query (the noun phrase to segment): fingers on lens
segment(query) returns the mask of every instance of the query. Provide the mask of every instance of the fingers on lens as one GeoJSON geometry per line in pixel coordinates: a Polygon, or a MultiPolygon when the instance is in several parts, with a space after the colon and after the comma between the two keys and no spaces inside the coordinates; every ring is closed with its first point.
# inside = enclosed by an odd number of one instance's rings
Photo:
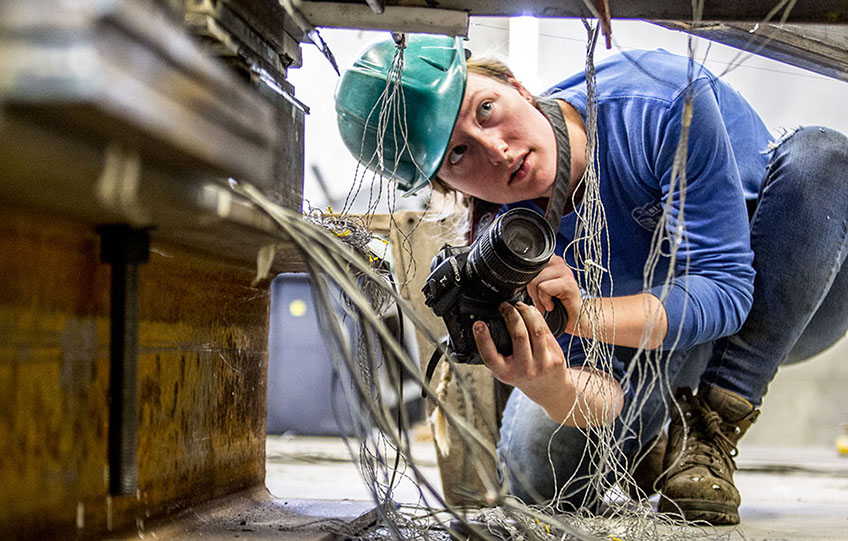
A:
{"type": "Polygon", "coordinates": [[[478,351],[487,365],[496,360],[500,355],[497,350],[487,325],[482,322],[478,322],[473,325],[474,337],[477,345],[478,351]]]}
{"type": "Polygon", "coordinates": [[[525,339],[528,335],[525,319],[519,309],[519,305],[528,306],[520,302],[513,305],[506,303],[502,303],[499,308],[513,341],[525,339]]]}
{"type": "Polygon", "coordinates": [[[529,325],[535,325],[539,321],[543,321],[542,315],[538,309],[534,306],[526,304],[522,302],[517,302],[516,307],[524,321],[529,325]]]}

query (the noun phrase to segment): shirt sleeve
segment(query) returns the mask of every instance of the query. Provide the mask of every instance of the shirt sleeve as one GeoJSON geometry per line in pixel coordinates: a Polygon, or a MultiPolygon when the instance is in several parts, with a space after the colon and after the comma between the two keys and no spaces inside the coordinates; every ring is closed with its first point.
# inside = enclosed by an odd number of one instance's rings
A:
{"type": "Polygon", "coordinates": [[[672,254],[673,275],[669,281],[650,290],[665,305],[669,327],[662,347],[683,349],[737,332],[746,318],[752,303],[754,273],[748,214],[736,161],[711,79],[702,77],[690,86],[693,99],[691,123],[688,135],[685,173],[677,174],[674,166],[682,129],[686,93],[682,92],[671,105],[654,136],[654,170],[659,182],[664,205],[670,207],[664,231],[663,252],[672,254]]]}

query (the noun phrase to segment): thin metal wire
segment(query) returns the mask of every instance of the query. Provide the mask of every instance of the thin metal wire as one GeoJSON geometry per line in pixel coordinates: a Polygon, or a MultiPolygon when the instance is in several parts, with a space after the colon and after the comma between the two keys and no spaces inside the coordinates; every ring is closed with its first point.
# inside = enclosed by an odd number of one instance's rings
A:
{"type": "MultiPolygon", "coordinates": [[[[599,443],[588,448],[585,458],[594,474],[588,479],[558,479],[561,499],[588,482],[591,488],[576,512],[563,513],[558,499],[545,506],[527,506],[508,495],[486,464],[496,459],[490,442],[497,429],[486,426],[487,435],[476,429],[468,416],[475,416],[475,391],[457,369],[449,373],[469,410],[463,414],[452,410],[436,392],[426,387],[419,367],[412,361],[395,335],[385,326],[382,316],[390,305],[395,303],[433,347],[440,342],[392,285],[385,272],[376,272],[368,246],[373,237],[367,230],[383,189],[391,186],[398,163],[385,165],[382,141],[387,133],[400,145],[395,157],[401,156],[407,138],[406,105],[400,80],[403,69],[403,49],[397,50],[385,90],[371,114],[377,116],[379,139],[374,155],[360,157],[372,169],[358,168],[350,191],[339,214],[311,209],[305,217],[278,207],[247,183],[232,187],[270,215],[284,234],[301,249],[309,270],[321,327],[333,351],[334,369],[353,417],[356,436],[347,442],[380,513],[382,526],[358,533],[332,521],[319,526],[354,539],[445,539],[444,523],[434,517],[443,513],[467,525],[470,520],[483,526],[482,538],[558,540],[580,539],[663,540],[732,539],[744,536],[734,529],[720,534],[706,526],[678,521],[655,512],[645,497],[634,501],[623,495],[638,489],[630,476],[634,464],[627,464],[612,426],[590,420],[591,411],[579,401],[573,408],[590,419],[586,437],[599,443]],[[400,367],[425,391],[464,446],[469,467],[479,475],[486,492],[477,498],[491,506],[469,517],[463,509],[451,507],[422,473],[411,453],[408,417],[399,402],[395,414],[382,394],[381,377],[395,387],[401,383],[400,367]],[[399,479],[411,479],[419,488],[419,502],[403,509],[394,503],[394,489],[399,479]],[[369,179],[369,205],[364,217],[350,217],[350,205],[369,179]],[[343,291],[343,300],[334,299],[334,290],[343,291]],[[353,323],[355,340],[345,328],[353,323]],[[597,497],[604,498],[599,514],[597,497]]],[[[605,282],[612,296],[611,259],[605,211],[600,194],[601,181],[594,164],[597,151],[597,94],[593,58],[598,28],[585,22],[587,33],[587,171],[581,180],[583,197],[574,207],[578,217],[575,234],[567,249],[574,253],[577,281],[587,296],[602,297],[605,282]]],[[[666,297],[673,280],[686,280],[689,252],[678,253],[687,243],[685,224],[686,168],[688,137],[695,97],[691,91],[685,95],[681,130],[669,188],[644,271],[644,289],[663,283],[660,301],[666,297]],[[655,276],[661,262],[669,262],[666,276],[655,276]],[[679,258],[683,258],[683,276],[673,275],[679,258]]],[[[586,338],[577,338],[586,354],[586,367],[611,373],[614,336],[603,336],[603,328],[615,328],[614,314],[606,315],[590,303],[585,303],[586,338]]],[[[645,397],[659,386],[663,395],[671,396],[670,381],[661,357],[670,353],[639,348],[622,384],[636,390],[636,396],[645,397]]],[[[639,430],[641,402],[635,399],[619,416],[625,432],[639,430]]],[[[781,0],[766,20],[782,10],[786,18],[794,0],[781,0]]],[[[693,22],[699,22],[704,0],[693,1],[693,22]]],[[[698,75],[690,61],[689,89],[698,75]]],[[[403,240],[410,255],[407,265],[414,264],[407,236],[403,240]]],[[[695,50],[689,37],[689,58],[694,61],[695,50]]],[[[448,365],[455,368],[455,359],[448,355],[448,365]]],[[[584,393],[597,394],[599,390],[586,388],[584,393]]],[[[645,339],[653,333],[651,328],[645,330],[645,339]]],[[[603,411],[600,418],[608,418],[610,411],[603,411]]]]}

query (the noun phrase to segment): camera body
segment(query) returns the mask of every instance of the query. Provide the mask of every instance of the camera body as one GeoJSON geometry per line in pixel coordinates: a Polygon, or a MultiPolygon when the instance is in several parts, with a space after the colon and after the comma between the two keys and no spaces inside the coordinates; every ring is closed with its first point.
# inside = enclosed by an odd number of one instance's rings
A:
{"type": "MultiPolygon", "coordinates": [[[[473,325],[477,320],[486,323],[498,351],[503,355],[512,354],[512,342],[505,323],[498,310],[500,303],[531,302],[525,287],[546,265],[554,251],[555,239],[553,230],[540,214],[530,209],[514,208],[497,217],[486,231],[476,239],[471,246],[455,247],[446,244],[433,259],[430,273],[423,289],[425,304],[444,320],[449,336],[448,347],[459,362],[476,363],[480,361],[472,330],[473,325]]],[[[555,335],[562,334],[568,318],[562,305],[556,301],[555,310],[544,315],[549,327],[555,335]]]]}

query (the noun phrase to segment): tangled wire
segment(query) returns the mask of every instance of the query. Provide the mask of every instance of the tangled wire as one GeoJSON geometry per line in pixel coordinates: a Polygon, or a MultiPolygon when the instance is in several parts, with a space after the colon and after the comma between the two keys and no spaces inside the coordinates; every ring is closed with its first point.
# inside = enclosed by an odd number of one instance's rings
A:
{"type": "MultiPolygon", "coordinates": [[[[350,531],[342,524],[325,521],[318,526],[349,538],[382,539],[445,539],[449,528],[455,536],[482,539],[524,539],[553,540],[729,539],[743,536],[737,529],[719,534],[708,526],[684,522],[654,512],[646,494],[640,492],[631,475],[631,466],[621,459],[621,446],[611,426],[600,423],[590,431],[599,445],[585,458],[593,463],[595,473],[589,481],[595,494],[604,495],[601,509],[586,504],[572,512],[562,512],[555,501],[546,506],[529,506],[509,495],[487,464],[496,461],[489,437],[473,425],[473,411],[457,412],[448,405],[442,393],[429,389],[417,364],[407,355],[398,332],[385,324],[387,310],[399,309],[434,347],[441,341],[400,294],[383,257],[374,254],[369,247],[375,238],[369,231],[369,214],[355,218],[348,213],[349,203],[365,186],[365,173],[356,172],[356,180],[340,214],[311,209],[304,216],[279,207],[250,185],[235,183],[232,188],[263,210],[275,221],[287,239],[299,246],[306,260],[322,331],[331,347],[334,370],[345,382],[346,399],[354,415],[356,437],[348,443],[382,519],[377,527],[364,531],[350,531]],[[487,507],[474,513],[451,505],[420,471],[411,453],[410,422],[402,406],[393,413],[381,390],[387,385],[400,393],[402,371],[414,378],[452,432],[459,436],[470,459],[468,465],[480,478],[487,507]],[[401,477],[413,480],[420,490],[417,505],[397,506],[392,491],[401,477]],[[351,341],[342,320],[354,322],[356,340],[351,341]],[[343,291],[342,316],[336,316],[339,304],[331,291],[343,291]]],[[[609,282],[609,241],[594,160],[588,158],[577,227],[570,248],[575,254],[577,280],[587,295],[600,296],[603,281],[609,282]]],[[[670,199],[665,205],[644,273],[645,285],[656,284],[654,273],[660,258],[671,258],[673,269],[678,247],[686,235],[683,216],[686,188],[686,151],[692,96],[686,97],[684,119],[672,177],[672,191],[681,194],[674,210],[670,199]],[[679,211],[672,232],[665,225],[673,210],[679,211]],[[670,253],[663,253],[663,247],[672,247],[670,253]]],[[[399,125],[405,135],[405,104],[399,82],[403,67],[403,50],[400,46],[378,111],[381,127],[399,125]]],[[[669,380],[658,353],[639,349],[631,365],[641,364],[643,370],[625,373],[623,384],[642,391],[663,385],[670,397],[669,380]]],[[[586,126],[589,158],[596,154],[597,122],[593,55],[598,29],[586,23],[588,38],[586,65],[588,100],[586,126]]],[[[612,338],[591,333],[596,339],[581,339],[588,367],[612,370],[612,338]]],[[[456,359],[447,354],[450,373],[467,404],[474,404],[474,390],[456,368],[456,359]]],[[[624,430],[637,430],[639,401],[633,401],[619,416],[624,430]]],[[[374,210],[386,174],[391,181],[391,171],[376,172],[369,189],[369,212],[374,210]]],[[[383,163],[380,144],[375,155],[362,157],[361,163],[383,163]]],[[[594,327],[603,328],[602,313],[587,314],[594,327]]],[[[564,494],[572,483],[585,480],[570,479],[562,489],[564,494]]]]}

